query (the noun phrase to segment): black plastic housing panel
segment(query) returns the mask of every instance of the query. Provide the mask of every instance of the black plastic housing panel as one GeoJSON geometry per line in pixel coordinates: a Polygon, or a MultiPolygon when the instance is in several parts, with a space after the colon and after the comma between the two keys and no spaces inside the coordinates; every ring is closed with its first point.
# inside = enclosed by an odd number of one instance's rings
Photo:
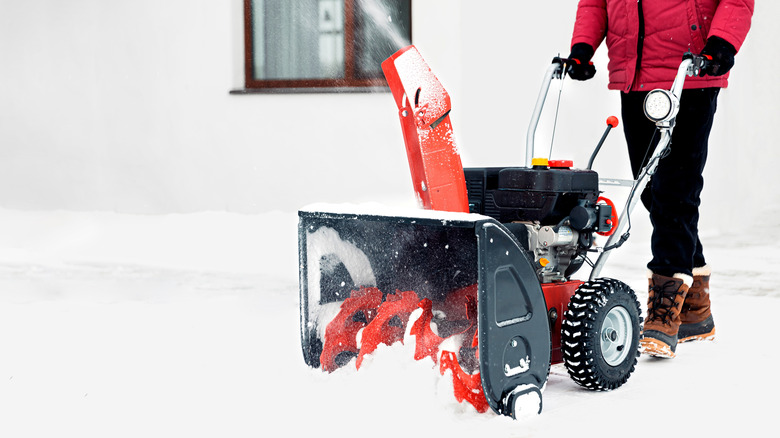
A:
{"type": "Polygon", "coordinates": [[[479,340],[480,368],[484,393],[492,409],[503,415],[513,415],[508,402],[510,393],[517,388],[530,385],[541,391],[550,371],[551,337],[546,301],[535,271],[518,241],[503,225],[491,221],[480,223],[476,229],[479,247],[479,340]]]}

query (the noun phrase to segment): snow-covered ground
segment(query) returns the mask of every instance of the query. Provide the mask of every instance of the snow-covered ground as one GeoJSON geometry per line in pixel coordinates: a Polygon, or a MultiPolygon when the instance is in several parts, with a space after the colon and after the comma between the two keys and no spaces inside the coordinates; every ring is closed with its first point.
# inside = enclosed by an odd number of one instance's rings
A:
{"type": "MultiPolygon", "coordinates": [[[[357,372],[347,366],[329,375],[304,365],[299,343],[296,214],[292,212],[246,215],[223,213],[141,216],[106,213],[0,211],[0,387],[0,437],[18,437],[325,436],[596,436],[769,435],[776,433],[774,400],[780,391],[776,370],[780,352],[774,345],[773,329],[780,302],[776,279],[779,255],[777,207],[771,205],[752,223],[729,231],[703,230],[705,247],[714,271],[712,285],[717,334],[715,342],[681,345],[673,361],[641,357],[630,382],[616,391],[596,393],[578,388],[559,365],[553,368],[545,393],[543,414],[520,423],[456,403],[449,379],[440,377],[430,361],[414,361],[409,346],[380,347],[357,372]]],[[[637,290],[643,303],[646,298],[644,272],[648,244],[646,223],[637,218],[631,240],[613,256],[603,274],[624,280],[637,290]]]]}

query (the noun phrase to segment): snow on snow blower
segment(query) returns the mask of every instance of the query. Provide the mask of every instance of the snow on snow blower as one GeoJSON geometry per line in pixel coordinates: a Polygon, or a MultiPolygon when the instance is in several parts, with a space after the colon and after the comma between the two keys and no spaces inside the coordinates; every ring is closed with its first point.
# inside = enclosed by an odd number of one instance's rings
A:
{"type": "Polygon", "coordinates": [[[451,372],[456,400],[470,402],[478,412],[492,411],[514,417],[542,412],[542,394],[552,364],[563,363],[576,384],[595,390],[612,390],[625,383],[635,368],[639,351],[641,312],[634,291],[619,279],[597,278],[609,254],[628,238],[630,223],[628,215],[669,143],[685,74],[694,74],[706,60],[687,54],[671,90],[653,90],[646,101],[646,112],[662,134],[649,162],[636,181],[622,182],[631,189],[620,219],[611,201],[600,196],[599,176],[590,168],[609,130],[617,125],[617,119],[611,118],[586,170],[574,169],[572,161],[535,159],[533,138],[551,80],[564,78],[567,59],[555,58],[547,71],[528,132],[525,167],[463,168],[455,145],[450,120],[450,97],[414,46],[408,46],[381,64],[398,108],[415,191],[424,209],[400,212],[349,206],[315,205],[299,211],[300,303],[303,356],[308,365],[330,372],[354,362],[356,368],[380,345],[404,341],[405,334],[415,342],[415,359],[433,360],[443,374],[451,372]],[[588,281],[575,280],[572,276],[586,263],[592,267],[588,281]],[[603,247],[596,244],[595,234],[609,236],[603,247]],[[599,255],[594,263],[588,259],[591,254],[599,255]]]}

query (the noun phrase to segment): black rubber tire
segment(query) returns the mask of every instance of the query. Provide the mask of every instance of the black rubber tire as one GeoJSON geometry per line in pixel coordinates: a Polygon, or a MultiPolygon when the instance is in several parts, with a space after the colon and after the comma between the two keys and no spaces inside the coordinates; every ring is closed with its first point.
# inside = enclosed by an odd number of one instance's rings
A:
{"type": "Polygon", "coordinates": [[[576,383],[585,388],[595,390],[611,390],[619,387],[626,382],[635,368],[639,354],[639,344],[642,319],[639,303],[633,290],[626,284],[614,279],[603,278],[587,282],[580,286],[570,301],[562,323],[562,347],[563,361],[569,374],[576,383]],[[633,328],[630,334],[627,329],[625,335],[625,345],[617,351],[627,348],[625,356],[618,354],[618,363],[610,365],[605,358],[600,337],[607,317],[614,309],[625,317],[633,328]]]}

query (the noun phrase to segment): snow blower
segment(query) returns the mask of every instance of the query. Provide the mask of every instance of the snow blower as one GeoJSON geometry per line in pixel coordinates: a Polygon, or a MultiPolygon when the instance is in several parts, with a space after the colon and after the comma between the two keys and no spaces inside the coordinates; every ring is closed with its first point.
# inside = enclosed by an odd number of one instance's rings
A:
{"type": "Polygon", "coordinates": [[[451,372],[456,399],[469,402],[480,412],[492,411],[514,417],[542,412],[542,394],[552,364],[563,363],[574,382],[592,390],[613,390],[626,382],[637,365],[641,327],[640,307],[634,291],[620,280],[598,277],[608,255],[628,238],[630,227],[628,216],[669,144],[685,75],[698,73],[705,60],[687,53],[671,90],[653,90],[646,100],[646,115],[656,123],[662,136],[649,162],[635,181],[609,180],[610,184],[629,186],[628,200],[619,219],[612,202],[601,196],[599,175],[590,168],[608,132],[618,124],[613,116],[586,169],[575,169],[571,161],[534,158],[534,135],[552,79],[564,79],[568,60],[556,57],[546,73],[528,131],[525,166],[463,169],[455,144],[450,119],[450,97],[414,46],[408,46],[381,64],[397,106],[415,191],[423,209],[394,211],[356,206],[316,205],[299,210],[300,311],[303,354],[308,365],[330,372],[353,363],[356,368],[381,344],[390,344],[414,337],[416,359],[432,360],[443,374],[451,372]],[[574,280],[573,275],[586,263],[592,268],[588,281],[574,280]],[[610,236],[602,247],[597,244],[596,235],[610,236]]]}

